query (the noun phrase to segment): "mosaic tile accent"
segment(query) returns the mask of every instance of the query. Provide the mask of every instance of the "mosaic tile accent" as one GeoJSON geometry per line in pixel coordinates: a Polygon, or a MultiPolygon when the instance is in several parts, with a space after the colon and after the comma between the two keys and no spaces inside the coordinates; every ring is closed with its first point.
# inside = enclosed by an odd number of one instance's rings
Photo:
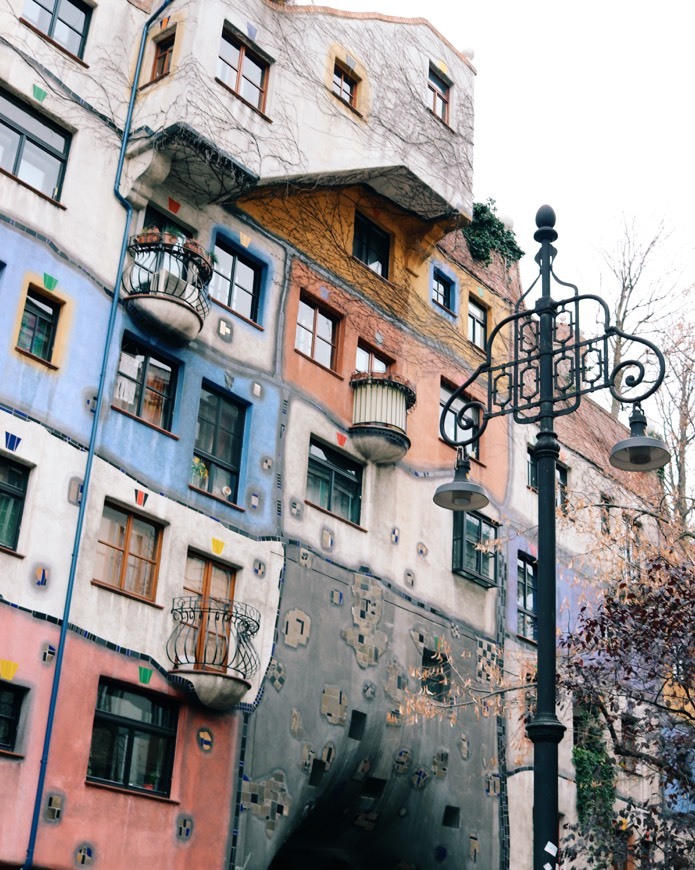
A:
{"type": "Polygon", "coordinates": [[[495,773],[493,774],[487,774],[485,781],[485,793],[492,797],[496,797],[500,795],[500,778],[499,774],[495,773]]]}
{"type": "Polygon", "coordinates": [[[258,382],[254,382],[252,385],[252,393],[255,398],[260,398],[262,395],[262,385],[258,382]]]}
{"type": "Polygon", "coordinates": [[[425,558],[428,554],[428,549],[426,545],[422,542],[418,542],[416,546],[416,551],[418,556],[425,558]]]}
{"type": "Polygon", "coordinates": [[[321,759],[324,763],[325,767],[325,772],[329,770],[336,757],[336,750],[333,742],[329,741],[324,746],[321,753],[321,759]]]}
{"type": "Polygon", "coordinates": [[[323,549],[329,552],[333,550],[335,543],[335,537],[333,533],[330,529],[323,528],[321,534],[321,545],[323,549]]]}
{"type": "Polygon", "coordinates": [[[470,756],[470,742],[468,736],[465,734],[461,734],[458,741],[458,746],[459,750],[462,760],[467,761],[470,756]]]}
{"type": "Polygon", "coordinates": [[[299,564],[306,568],[310,568],[313,564],[313,554],[309,550],[305,548],[301,548],[299,554],[299,564]]]}
{"type": "Polygon", "coordinates": [[[21,442],[21,437],[11,433],[5,430],[5,446],[7,450],[14,452],[18,449],[19,445],[21,442]]]}
{"type": "Polygon", "coordinates": [[[336,441],[340,448],[344,447],[347,441],[347,435],[343,433],[336,432],[336,441]]]}
{"type": "Polygon", "coordinates": [[[153,670],[142,665],[138,667],[139,673],[139,682],[145,685],[149,685],[152,676],[153,670]]]}
{"type": "Polygon", "coordinates": [[[94,863],[95,853],[94,848],[89,844],[83,844],[76,849],[75,857],[75,861],[78,866],[90,865],[94,863]]]}
{"type": "Polygon", "coordinates": [[[263,456],[261,463],[262,470],[268,472],[272,470],[273,466],[273,458],[269,456],[263,456]]]}
{"type": "Polygon", "coordinates": [[[50,664],[53,660],[55,656],[56,652],[56,647],[49,643],[44,643],[42,647],[42,661],[47,664],[50,664]]]}
{"type": "Polygon", "coordinates": [[[393,770],[395,774],[401,775],[406,773],[410,767],[412,762],[412,751],[408,748],[404,747],[394,752],[393,770]]]}
{"type": "Polygon", "coordinates": [[[249,234],[240,231],[239,237],[240,243],[244,248],[248,248],[251,242],[251,238],[249,234]]]}
{"type": "Polygon", "coordinates": [[[308,642],[311,630],[311,619],[307,614],[298,609],[293,609],[286,614],[284,621],[283,638],[286,645],[295,648],[299,646],[305,646],[308,642]]]}
{"type": "Polygon", "coordinates": [[[217,555],[221,555],[223,551],[226,543],[222,540],[214,537],[211,540],[211,547],[213,554],[217,555]]]}
{"type": "Polygon", "coordinates": [[[432,772],[435,778],[442,780],[446,777],[448,770],[449,753],[445,750],[440,750],[433,756],[432,767],[432,772]]]}
{"type": "Polygon", "coordinates": [[[290,514],[296,518],[301,519],[303,515],[303,503],[298,499],[294,498],[290,500],[290,514]]]}
{"type": "Polygon", "coordinates": [[[412,786],[417,790],[424,788],[429,780],[430,776],[429,772],[423,767],[418,767],[413,773],[410,778],[412,786]]]}
{"type": "Polygon", "coordinates": [[[410,588],[414,587],[415,579],[415,574],[412,570],[408,569],[404,571],[404,582],[406,586],[410,588]]]}
{"type": "Polygon", "coordinates": [[[480,853],[480,847],[479,840],[477,835],[470,835],[469,840],[469,855],[473,863],[473,864],[477,864],[477,859],[480,853]]]}
{"type": "Polygon", "coordinates": [[[460,627],[457,623],[451,622],[450,628],[451,634],[453,638],[458,639],[461,637],[461,632],[460,627]]]}
{"type": "Polygon", "coordinates": [[[265,576],[266,572],[266,564],[262,560],[256,559],[253,564],[253,569],[255,575],[261,578],[265,576]]]}
{"type": "Polygon", "coordinates": [[[149,495],[143,491],[136,488],[134,491],[134,499],[137,506],[144,507],[148,499],[149,495]]]}
{"type": "Polygon", "coordinates": [[[44,816],[45,820],[51,822],[59,822],[61,819],[65,799],[63,795],[58,793],[49,793],[47,797],[44,816]]]}
{"type": "Polygon", "coordinates": [[[362,694],[364,698],[368,701],[373,701],[376,695],[376,691],[377,687],[375,683],[371,681],[365,681],[362,686],[362,694]]]}
{"type": "Polygon", "coordinates": [[[273,658],[272,658],[269,665],[267,673],[267,677],[272,686],[279,692],[283,688],[286,678],[286,670],[284,664],[273,658]]]}
{"type": "Polygon", "coordinates": [[[358,781],[363,781],[368,775],[371,769],[371,762],[368,756],[361,760],[354,774],[353,775],[352,779],[358,781]]]}
{"type": "Polygon", "coordinates": [[[205,753],[211,752],[214,742],[213,735],[209,728],[203,727],[198,730],[196,737],[198,747],[205,753]]]}
{"type": "Polygon", "coordinates": [[[380,584],[375,579],[356,574],[352,589],[355,602],[352,608],[354,627],[342,631],[341,635],[348,645],[354,649],[358,665],[363,668],[377,665],[381,655],[388,645],[388,635],[377,628],[382,614],[383,594],[380,584]]]}
{"type": "Polygon", "coordinates": [[[218,327],[217,332],[219,337],[226,343],[231,343],[233,340],[233,326],[227,319],[220,317],[218,323],[218,327]]]}
{"type": "Polygon", "coordinates": [[[248,36],[251,40],[255,40],[257,35],[257,27],[251,23],[247,21],[247,32],[248,36]]]}
{"type": "Polygon", "coordinates": [[[78,477],[72,477],[69,482],[68,489],[68,494],[67,498],[69,503],[79,507],[83,496],[83,479],[78,477]]]}
{"type": "Polygon", "coordinates": [[[499,667],[498,656],[498,648],[497,644],[481,638],[477,638],[477,669],[476,673],[478,681],[483,682],[491,682],[499,667]]]}
{"type": "Polygon", "coordinates": [[[342,591],[337,589],[331,590],[331,603],[336,606],[342,606],[344,601],[344,596],[342,591]]]}
{"type": "Polygon", "coordinates": [[[34,99],[39,102],[43,102],[47,96],[47,92],[39,86],[33,83],[32,87],[32,91],[34,99]]]}
{"type": "Polygon", "coordinates": [[[194,825],[193,818],[187,815],[178,815],[176,822],[176,838],[181,841],[187,841],[191,839],[194,825]]]}
{"type": "Polygon", "coordinates": [[[421,657],[425,647],[430,648],[428,631],[424,627],[416,626],[415,628],[410,630],[410,635],[421,657]]]}
{"type": "Polygon", "coordinates": [[[18,662],[13,661],[6,659],[0,659],[0,679],[8,681],[12,681],[17,671],[19,666],[18,662]]]}
{"type": "Polygon", "coordinates": [[[391,530],[390,539],[393,544],[398,544],[399,540],[400,532],[399,528],[393,527],[391,530]]]}
{"type": "Polygon", "coordinates": [[[299,739],[303,733],[303,718],[299,708],[292,708],[290,715],[290,724],[289,729],[292,736],[299,739]]]}
{"type": "Polygon", "coordinates": [[[403,725],[402,715],[399,709],[393,709],[388,711],[386,721],[386,726],[397,727],[403,725]]]}
{"type": "Polygon", "coordinates": [[[235,379],[233,373],[227,369],[224,373],[225,388],[230,391],[234,390],[233,389],[235,379]]]}
{"type": "Polygon", "coordinates": [[[170,196],[168,196],[168,210],[172,212],[173,214],[177,214],[180,209],[180,202],[179,202],[170,196]]]}
{"type": "Polygon", "coordinates": [[[405,669],[394,658],[387,667],[387,678],[384,684],[384,689],[387,695],[399,704],[403,699],[404,692],[408,687],[408,678],[405,669]]]}
{"type": "Polygon", "coordinates": [[[251,811],[252,815],[264,821],[265,832],[268,838],[272,837],[281,818],[288,815],[291,805],[291,800],[285,780],[285,774],[281,771],[277,771],[268,778],[257,782],[251,782],[245,775],[241,791],[241,809],[247,811],[251,811]]]}
{"type": "Polygon", "coordinates": [[[335,686],[325,685],[322,693],[320,713],[325,716],[329,723],[335,725],[344,725],[347,718],[348,701],[347,696],[339,687],[335,686]]]}
{"type": "Polygon", "coordinates": [[[312,770],[313,761],[316,756],[316,750],[310,743],[306,743],[302,746],[300,758],[300,767],[303,773],[307,776],[309,776],[312,770]]]}
{"type": "Polygon", "coordinates": [[[43,280],[44,288],[49,291],[54,291],[57,286],[58,282],[58,278],[44,272],[43,275],[43,280]]]}
{"type": "Polygon", "coordinates": [[[250,496],[249,502],[251,509],[258,509],[260,502],[260,493],[251,493],[250,496]]]}
{"type": "Polygon", "coordinates": [[[35,569],[34,576],[34,585],[38,588],[46,588],[48,584],[49,574],[49,569],[45,566],[40,565],[35,569]]]}

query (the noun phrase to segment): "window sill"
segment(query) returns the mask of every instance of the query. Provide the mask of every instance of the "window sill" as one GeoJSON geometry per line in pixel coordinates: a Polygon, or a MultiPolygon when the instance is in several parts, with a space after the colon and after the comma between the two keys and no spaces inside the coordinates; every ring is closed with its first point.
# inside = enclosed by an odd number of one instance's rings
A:
{"type": "Polygon", "coordinates": [[[332,375],[340,381],[345,381],[344,377],[334,370],[324,365],[296,348],[294,348],[295,353],[318,367],[324,371],[332,375]]]}
{"type": "Polygon", "coordinates": [[[21,186],[34,193],[46,201],[62,210],[67,210],[66,206],[34,187],[25,182],[21,179],[13,174],[1,168],[0,169],[0,175],[3,175],[13,180],[21,186]]]}
{"type": "Polygon", "coordinates": [[[234,315],[234,317],[253,327],[262,332],[265,331],[264,327],[258,323],[246,317],[213,297],[210,297],[211,301],[220,308],[234,315]]]}
{"type": "Polygon", "coordinates": [[[273,123],[272,119],[257,107],[252,104],[226,84],[219,78],[215,77],[215,82],[221,86],[226,91],[231,94],[242,103],[253,111],[269,123],[273,123]]]}
{"type": "Polygon", "coordinates": [[[451,317],[456,318],[458,317],[457,313],[453,310],[446,306],[440,303],[435,299],[431,299],[432,304],[442,313],[451,317]]]}
{"type": "Polygon", "coordinates": [[[458,569],[452,569],[453,573],[477,585],[486,590],[491,589],[498,589],[498,584],[494,581],[492,581],[480,575],[475,574],[469,571],[458,569]]]}
{"type": "Polygon", "coordinates": [[[309,500],[305,499],[305,504],[321,512],[336,519],[345,524],[363,533],[368,533],[367,529],[343,517],[328,510],[309,500]]]}
{"type": "Polygon", "coordinates": [[[451,126],[449,125],[448,120],[443,119],[438,115],[427,105],[427,110],[432,117],[434,118],[442,125],[452,134],[455,132],[451,126]]]}
{"type": "Polygon", "coordinates": [[[138,88],[138,92],[141,92],[146,89],[156,84],[170,76],[170,72],[168,71],[157,77],[150,80],[142,85],[138,88]]]}
{"type": "Polygon", "coordinates": [[[164,606],[158,604],[153,600],[140,596],[99,580],[93,579],[91,581],[91,585],[138,602],[160,610],[165,610],[164,606]]]}
{"type": "Polygon", "coordinates": [[[24,760],[25,755],[9,750],[0,748],[0,758],[6,758],[9,760],[21,761],[24,760]]]}
{"type": "Polygon", "coordinates": [[[228,501],[213,494],[190,484],[189,485],[189,490],[205,496],[242,513],[246,511],[246,508],[228,501]]]}
{"type": "Polygon", "coordinates": [[[390,288],[398,289],[397,285],[396,285],[386,277],[385,277],[369,267],[369,266],[353,254],[350,257],[353,262],[357,264],[370,275],[377,278],[379,281],[383,282],[390,288]]]}
{"type": "Polygon", "coordinates": [[[54,40],[49,36],[27,20],[20,16],[19,21],[25,26],[36,34],[49,44],[56,48],[68,57],[83,67],[88,69],[89,65],[76,55],[75,55],[59,43],[54,40]]]}
{"type": "Polygon", "coordinates": [[[140,797],[168,804],[179,805],[181,802],[173,798],[145,790],[135,789],[131,789],[113,784],[98,781],[87,778],[85,781],[86,786],[100,789],[130,796],[140,797]]]}
{"type": "Polygon", "coordinates": [[[48,368],[55,371],[58,370],[58,366],[47,360],[22,348],[16,346],[15,351],[19,354],[39,363],[48,368]]]}
{"type": "Polygon", "coordinates": [[[524,642],[530,645],[536,649],[538,645],[537,640],[518,634],[516,636],[518,641],[524,642]]]}
{"type": "Polygon", "coordinates": [[[113,404],[111,404],[111,409],[121,414],[126,417],[134,420],[151,429],[175,440],[178,441],[180,437],[167,430],[155,425],[130,412],[124,410],[113,404]]]}
{"type": "Polygon", "coordinates": [[[331,89],[327,87],[327,89],[331,94],[340,104],[344,106],[360,119],[364,121],[364,115],[354,106],[339,96],[331,89]]]}
{"type": "Polygon", "coordinates": [[[0,545],[0,554],[4,554],[15,557],[15,558],[24,559],[25,556],[10,548],[0,545]]]}

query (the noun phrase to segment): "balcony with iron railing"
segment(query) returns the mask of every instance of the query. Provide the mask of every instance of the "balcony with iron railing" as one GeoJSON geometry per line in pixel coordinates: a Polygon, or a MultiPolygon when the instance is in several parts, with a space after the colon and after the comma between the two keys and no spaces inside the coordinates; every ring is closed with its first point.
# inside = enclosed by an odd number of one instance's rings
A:
{"type": "Polygon", "coordinates": [[[355,447],[365,458],[378,464],[388,464],[400,461],[412,445],[406,433],[406,419],[408,411],[416,404],[416,394],[413,386],[401,376],[390,372],[353,372],[350,382],[353,392],[353,421],[350,432],[355,447]]]}
{"type": "Polygon", "coordinates": [[[170,673],[183,678],[191,683],[200,701],[207,706],[216,709],[228,709],[238,702],[250,687],[249,678],[257,671],[260,660],[251,640],[259,632],[261,615],[258,610],[244,603],[223,599],[207,598],[195,595],[173,598],[172,615],[176,624],[167,644],[167,656],[174,666],[170,673]]]}
{"type": "Polygon", "coordinates": [[[199,334],[211,307],[207,289],[212,277],[213,269],[210,255],[198,242],[155,228],[145,230],[131,238],[127,248],[132,258],[123,275],[122,285],[128,295],[127,305],[130,312],[153,329],[170,339],[180,342],[190,342],[199,334]]]}

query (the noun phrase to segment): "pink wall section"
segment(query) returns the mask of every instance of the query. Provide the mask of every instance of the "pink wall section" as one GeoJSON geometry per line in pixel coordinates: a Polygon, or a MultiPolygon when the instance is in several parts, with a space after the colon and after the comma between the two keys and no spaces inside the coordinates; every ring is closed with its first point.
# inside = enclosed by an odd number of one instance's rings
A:
{"type": "MultiPolygon", "coordinates": [[[[139,680],[139,666],[149,663],[117,653],[68,631],[60,690],[44,793],[57,792],[66,796],[60,822],[46,822],[42,811],[35,854],[36,868],[75,868],[75,850],[85,842],[94,847],[95,865],[104,870],[118,870],[138,866],[151,870],[224,866],[235,792],[235,769],[240,715],[215,713],[197,705],[191,696],[173,688],[154,668],[147,688],[139,680]],[[179,704],[178,726],[170,800],[90,784],[85,781],[99,678],[104,676],[178,700],[179,704]],[[180,813],[193,817],[193,833],[186,842],[176,839],[176,821],[180,813]],[[206,753],[198,746],[197,733],[203,726],[213,734],[213,749],[206,753]]],[[[16,752],[19,758],[0,752],[0,863],[19,864],[25,859],[55,663],[42,662],[44,643],[57,644],[59,632],[56,626],[10,607],[0,606],[0,659],[18,663],[11,683],[29,688],[23,702],[16,752]]]]}

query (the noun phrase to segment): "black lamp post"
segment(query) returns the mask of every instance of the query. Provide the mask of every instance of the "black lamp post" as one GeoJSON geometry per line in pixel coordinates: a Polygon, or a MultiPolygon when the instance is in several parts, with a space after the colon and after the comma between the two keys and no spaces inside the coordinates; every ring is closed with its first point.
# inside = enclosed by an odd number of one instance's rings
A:
{"type": "Polygon", "coordinates": [[[620,442],[611,452],[610,463],[626,471],[646,471],[664,466],[671,458],[663,442],[645,435],[646,421],[640,403],[655,392],[664,378],[664,357],[656,346],[610,325],[610,315],[606,302],[594,294],[580,294],[576,286],[560,281],[554,272],[555,211],[546,204],[537,211],[535,240],[539,242],[539,277],[515,305],[514,312],[494,328],[486,343],[486,359],[448,401],[441,414],[440,432],[443,439],[458,448],[455,480],[436,489],[434,502],[455,512],[483,508],[489,501],[481,486],[467,479],[470,467],[464,448],[479,439],[491,418],[511,413],[518,424],[538,424],[536,456],[538,495],[537,678],[537,713],[527,727],[527,735],[534,745],[534,870],[556,870],[558,847],[558,746],[566,729],[556,717],[556,464],[560,449],[554,430],[554,419],[577,410],[582,396],[607,387],[620,402],[632,404],[631,437],[620,442]],[[644,358],[625,358],[614,368],[609,365],[609,341],[613,335],[638,345],[644,358]],[[580,332],[580,313],[591,306],[604,330],[599,337],[584,337],[580,332]],[[457,423],[464,433],[458,441],[448,438],[444,422],[451,407],[459,399],[465,403],[457,412],[457,423]],[[487,401],[466,400],[466,390],[480,376],[486,377],[487,401]],[[570,294],[557,302],[550,295],[551,278],[570,294]],[[532,308],[527,308],[525,301],[540,279],[542,292],[532,308]],[[497,358],[508,357],[502,362],[493,362],[493,348],[497,358]]]}

